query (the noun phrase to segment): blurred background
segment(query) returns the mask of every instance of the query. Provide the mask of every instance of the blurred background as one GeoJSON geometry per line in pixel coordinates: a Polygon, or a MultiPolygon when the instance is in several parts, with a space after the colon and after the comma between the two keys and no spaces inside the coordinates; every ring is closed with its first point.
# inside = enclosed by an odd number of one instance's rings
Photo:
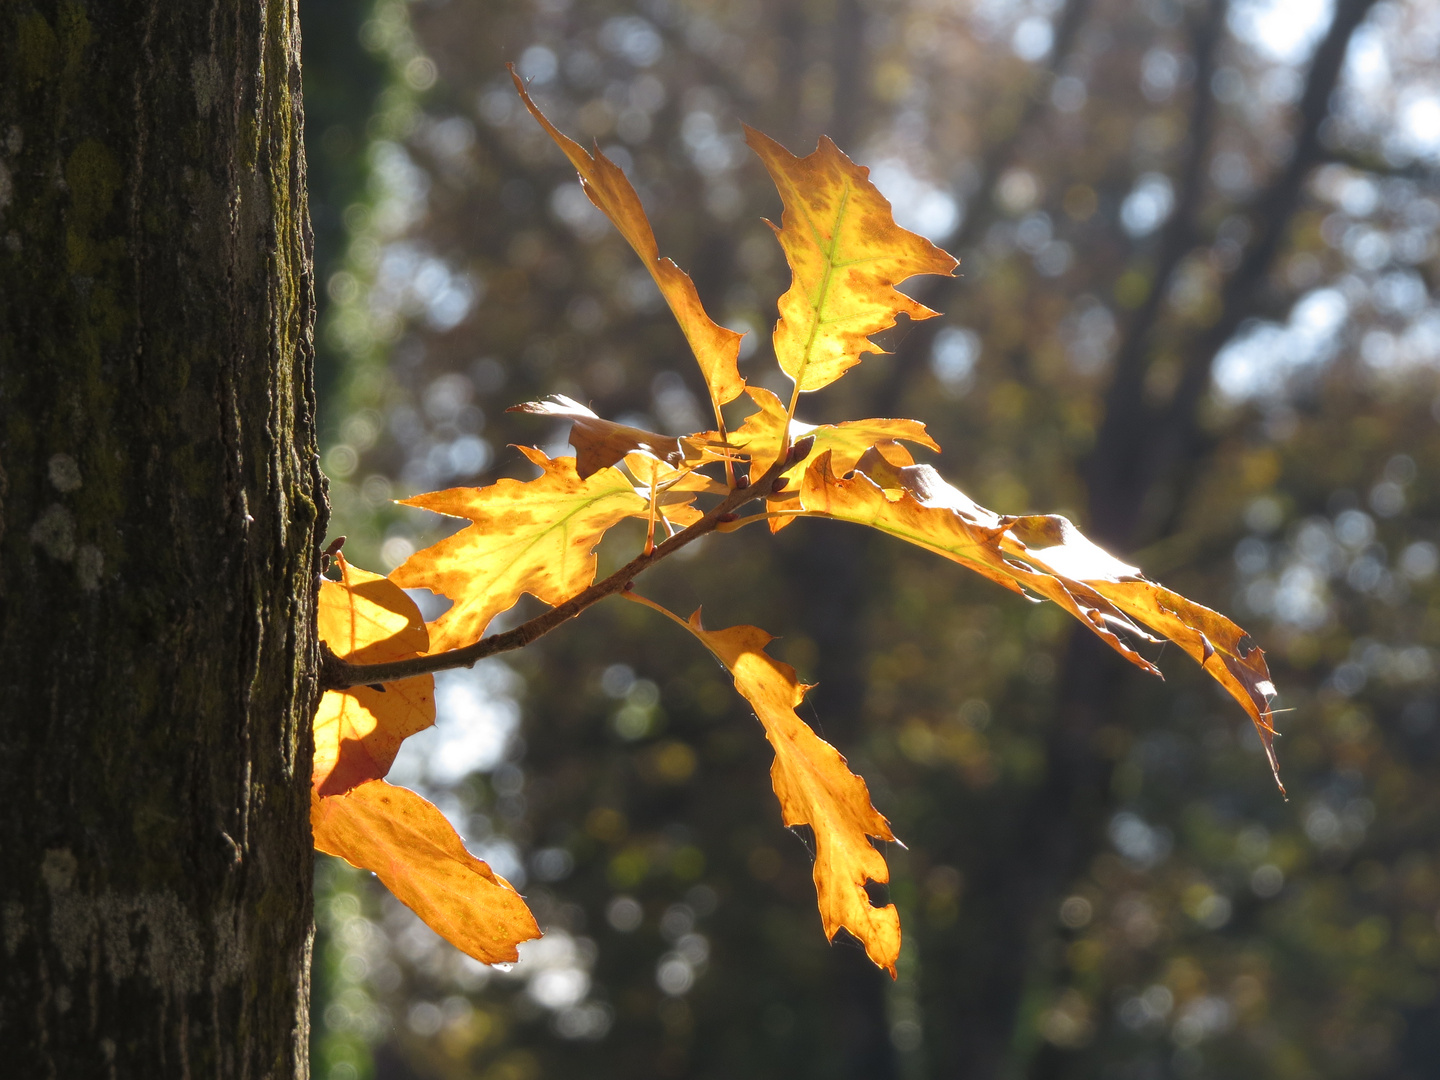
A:
{"type": "MultiPolygon", "coordinates": [[[[789,272],[767,226],[780,200],[742,141],[742,120],[805,154],[823,132],[870,169],[901,220],[962,258],[959,277],[912,288],[944,317],[898,329],[847,379],[802,401],[803,420],[915,416],[939,439],[945,476],[997,512],[1064,512],[1117,555],[1246,626],[1268,655],[1279,691],[1284,802],[1244,717],[1176,649],[1154,651],[1169,681],[1146,680],[1048,605],[1030,605],[945,562],[844,525],[804,520],[779,535],[715,536],[645,576],[642,591],[684,613],[703,603],[710,626],[752,622],[780,636],[773,650],[816,684],[803,715],[847,756],[906,845],[886,849],[906,939],[895,982],[819,927],[806,840],[781,828],[760,727],[700,646],[641,607],[606,602],[531,648],[438,677],[439,724],[409,742],[391,777],[438,802],[474,850],[523,889],[546,932],[510,971],[477,966],[443,943],[365,875],[320,857],[313,1070],[320,1080],[624,1078],[1427,1078],[1440,1074],[1440,693],[1440,385],[1440,4],[1405,0],[301,0],[311,204],[321,287],[320,385],[335,531],[355,564],[385,572],[453,525],[390,503],[420,491],[533,474],[509,443],[564,450],[566,428],[504,407],[558,391],[614,417],[675,434],[709,424],[703,388],[680,334],[637,259],[587,201],[560,153],[520,107],[502,65],[513,60],[561,129],[600,146],[632,176],[659,236],[720,321],[747,332],[742,374],[786,392],[768,337],[789,272]]],[[[612,566],[641,539],[617,528],[601,552],[612,566]]]]}

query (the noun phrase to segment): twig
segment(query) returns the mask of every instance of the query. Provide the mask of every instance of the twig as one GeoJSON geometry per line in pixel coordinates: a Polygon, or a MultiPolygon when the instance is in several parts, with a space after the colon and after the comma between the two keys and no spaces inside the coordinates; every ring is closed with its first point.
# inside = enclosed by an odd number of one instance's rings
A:
{"type": "Polygon", "coordinates": [[[327,690],[340,690],[359,685],[382,684],[442,670],[471,666],[487,656],[524,647],[553,630],[603,598],[624,590],[638,574],[686,545],[730,522],[734,509],[769,494],[774,483],[793,462],[790,455],[782,455],[758,480],[742,489],[734,490],[699,520],[565,602],[508,631],[485,638],[463,648],[386,663],[354,665],[336,656],[322,642],[321,687],[327,690]]]}

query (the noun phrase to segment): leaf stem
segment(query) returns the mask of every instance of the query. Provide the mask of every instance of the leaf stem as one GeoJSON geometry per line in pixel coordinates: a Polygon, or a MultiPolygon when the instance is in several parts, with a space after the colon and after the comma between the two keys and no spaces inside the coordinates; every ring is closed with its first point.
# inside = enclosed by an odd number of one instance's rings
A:
{"type": "Polygon", "coordinates": [[[391,682],[438,671],[470,666],[487,656],[524,647],[568,621],[603,598],[624,590],[639,573],[702,536],[717,530],[738,507],[765,496],[790,463],[783,454],[762,476],[742,489],[734,490],[696,522],[563,603],[510,630],[487,637],[463,648],[386,663],[353,664],[334,655],[323,642],[320,684],[323,690],[341,690],[356,686],[391,682]]]}
{"type": "Polygon", "coordinates": [[[764,512],[741,518],[734,521],[723,523],[717,526],[717,531],[724,533],[731,533],[747,525],[763,520],[778,518],[790,518],[802,516],[816,516],[814,512],[803,510],[785,510],[764,512]]]}
{"type": "Polygon", "coordinates": [[[785,426],[782,436],[782,443],[779,449],[781,458],[785,457],[791,446],[790,433],[792,421],[797,408],[800,391],[799,379],[794,384],[792,395],[787,410],[785,426]]]}

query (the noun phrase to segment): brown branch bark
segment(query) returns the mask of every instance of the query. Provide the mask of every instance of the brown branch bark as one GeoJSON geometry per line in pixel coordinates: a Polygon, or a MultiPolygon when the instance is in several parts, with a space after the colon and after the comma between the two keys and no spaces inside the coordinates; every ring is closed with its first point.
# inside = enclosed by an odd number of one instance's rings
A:
{"type": "Polygon", "coordinates": [[[625,589],[640,573],[694,541],[720,528],[738,507],[769,494],[776,480],[793,463],[796,451],[803,453],[804,440],[787,456],[783,456],[755,482],[730,493],[698,521],[565,602],[508,631],[487,637],[460,649],[381,664],[350,664],[325,648],[320,681],[323,689],[331,690],[396,681],[418,675],[469,666],[488,656],[524,647],[553,630],[602,599],[625,589]]]}

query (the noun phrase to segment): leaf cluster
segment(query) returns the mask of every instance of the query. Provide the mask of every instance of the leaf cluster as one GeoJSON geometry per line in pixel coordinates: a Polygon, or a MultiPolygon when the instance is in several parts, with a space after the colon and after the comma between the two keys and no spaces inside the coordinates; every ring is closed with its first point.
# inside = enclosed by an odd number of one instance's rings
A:
{"type": "Polygon", "coordinates": [[[1138,646],[1169,639],[1190,655],[1247,711],[1275,767],[1270,699],[1275,695],[1261,650],[1229,619],[1156,584],[1090,542],[1063,516],[1001,516],[977,505],[905,446],[940,450],[918,421],[883,417],[812,426],[795,418],[800,395],[826,388],[879,347],[871,338],[905,318],[924,320],[937,314],[897,289],[911,276],[952,274],[957,260],[899,225],[869,176],[827,140],[801,158],[754,130],[745,134],[780,191],[785,211],[774,230],[793,273],[773,335],[775,357],[794,386],[788,403],[738,374],[739,335],[710,319],[690,278],[660,251],[635,190],[615,163],[567,138],[545,118],[516,77],[523,102],[577,169],[584,191],[630,243],[677,319],[706,382],[716,427],[674,438],[614,422],[565,397],[515,406],[518,411],[571,421],[572,458],[520,446],[539,476],[422,494],[403,503],[469,522],[462,530],[413,555],[385,578],[349,566],[337,552],[338,579],[322,582],[320,622],[327,690],[315,721],[316,748],[312,818],[316,847],[371,871],[436,931],[472,957],[487,963],[515,960],[517,944],[540,933],[517,890],[470,854],[439,810],[416,794],[383,781],[403,739],[435,721],[433,673],[529,643],[607,596],[618,594],[657,610],[690,632],[723,664],[757,717],[775,755],[771,776],[785,826],[809,825],[815,837],[814,879],[824,931],[831,940],[843,928],[862,942],[871,961],[894,974],[902,940],[897,907],[873,903],[865,886],[890,879],[884,857],[871,841],[896,839],[860,776],[795,713],[809,688],[765,650],[772,637],[753,625],[707,630],[698,611],[685,620],[632,592],[637,574],[701,536],[764,521],[774,533],[803,515],[868,526],[951,560],[1030,600],[1055,602],[1135,666],[1159,674],[1138,646]],[[642,551],[598,583],[596,548],[608,531],[631,517],[647,523],[642,551]],[[529,594],[550,609],[513,629],[485,637],[494,620],[529,594]],[[404,589],[424,588],[450,599],[451,607],[427,625],[404,589]],[[744,396],[756,407],[729,431],[724,409],[744,396]]]}

